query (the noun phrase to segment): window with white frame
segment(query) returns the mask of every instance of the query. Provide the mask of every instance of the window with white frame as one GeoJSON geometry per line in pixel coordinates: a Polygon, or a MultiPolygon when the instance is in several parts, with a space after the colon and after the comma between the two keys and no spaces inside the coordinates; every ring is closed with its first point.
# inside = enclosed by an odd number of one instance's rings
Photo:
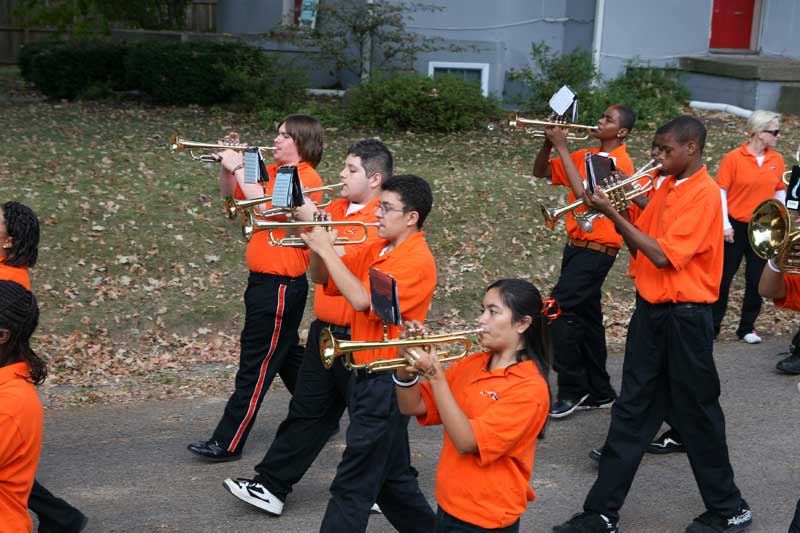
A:
{"type": "Polygon", "coordinates": [[[459,77],[467,81],[473,81],[480,84],[481,89],[484,95],[488,97],[489,91],[489,63],[483,63],[452,62],[438,61],[429,61],[428,66],[428,75],[435,78],[438,75],[451,75],[459,77]]]}

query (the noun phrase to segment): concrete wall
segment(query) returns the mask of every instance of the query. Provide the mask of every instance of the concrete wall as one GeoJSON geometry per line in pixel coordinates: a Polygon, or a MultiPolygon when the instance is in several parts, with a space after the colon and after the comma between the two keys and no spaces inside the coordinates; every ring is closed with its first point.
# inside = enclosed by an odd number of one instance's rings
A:
{"type": "Polygon", "coordinates": [[[717,76],[693,72],[685,72],[680,75],[681,80],[691,93],[691,98],[694,100],[732,104],[745,109],[755,109],[776,110],[780,99],[782,82],[766,81],[717,76]]]}
{"type": "Polygon", "coordinates": [[[676,58],[683,55],[700,55],[708,52],[712,7],[712,0],[672,0],[668,1],[648,0],[606,0],[601,44],[600,71],[604,78],[613,78],[623,71],[626,61],[637,56],[643,62],[648,62],[655,66],[673,65],[676,58]]]}

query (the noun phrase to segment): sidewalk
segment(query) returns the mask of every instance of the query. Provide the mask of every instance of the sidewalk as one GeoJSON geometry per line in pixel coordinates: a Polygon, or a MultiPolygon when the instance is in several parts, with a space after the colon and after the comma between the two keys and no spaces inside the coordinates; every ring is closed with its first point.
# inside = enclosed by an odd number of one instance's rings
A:
{"type": "MultiPolygon", "coordinates": [[[[224,477],[250,477],[287,410],[289,395],[284,389],[269,392],[240,462],[213,465],[199,462],[184,449],[189,442],[209,437],[227,399],[221,397],[45,411],[45,442],[38,479],[55,494],[67,499],[90,517],[87,533],[128,532],[317,532],[328,498],[328,488],[343,448],[344,429],[326,446],[315,464],[288,499],[282,518],[269,517],[236,500],[221,486],[224,477]]],[[[797,378],[776,373],[777,352],[787,349],[790,339],[785,337],[754,346],[738,343],[716,344],[715,352],[722,385],[722,403],[727,419],[729,448],[737,482],[755,515],[751,532],[786,532],[800,493],[800,395],[797,378]]],[[[608,410],[578,413],[567,419],[548,423],[546,438],[538,444],[533,484],[538,497],[523,518],[521,532],[546,532],[578,511],[597,471],[587,455],[591,448],[602,445],[610,418],[608,410]]],[[[646,455],[621,514],[621,532],[680,532],[704,509],[684,453],[667,456],[646,455]]],[[[432,502],[435,468],[441,440],[440,429],[421,429],[413,420],[409,426],[413,463],[420,472],[421,488],[432,502]]],[[[618,388],[623,354],[611,355],[608,368],[618,388]]],[[[369,532],[394,531],[382,515],[371,517],[369,532]]]]}

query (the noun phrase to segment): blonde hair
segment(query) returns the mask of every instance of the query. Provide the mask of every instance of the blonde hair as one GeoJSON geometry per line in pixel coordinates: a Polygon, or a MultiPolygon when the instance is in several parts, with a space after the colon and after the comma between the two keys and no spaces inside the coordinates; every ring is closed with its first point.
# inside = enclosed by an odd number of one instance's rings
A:
{"type": "Polygon", "coordinates": [[[752,135],[758,132],[763,131],[768,127],[771,122],[776,121],[780,122],[781,118],[780,114],[775,112],[763,110],[755,110],[748,120],[748,133],[752,135]]]}

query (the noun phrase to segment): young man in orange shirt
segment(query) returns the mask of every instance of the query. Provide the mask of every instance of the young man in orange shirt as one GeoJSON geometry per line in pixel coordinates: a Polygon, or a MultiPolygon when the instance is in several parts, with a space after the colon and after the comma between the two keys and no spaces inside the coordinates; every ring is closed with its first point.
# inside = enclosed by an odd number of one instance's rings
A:
{"type": "MultiPolygon", "coordinates": [[[[581,409],[608,408],[617,397],[606,369],[607,353],[601,303],[601,288],[622,243],[622,239],[610,221],[602,217],[595,218],[592,232],[583,232],[571,212],[566,219],[568,241],[564,249],[559,279],[551,294],[559,303],[563,314],[551,324],[558,384],[557,400],[551,408],[550,417],[564,418],[581,409]]],[[[625,138],[635,125],[635,113],[624,105],[615,105],[608,108],[597,123],[598,131],[591,133],[599,142],[599,146],[569,153],[566,142],[566,131],[560,128],[546,128],[547,137],[534,162],[533,174],[540,178],[547,178],[552,184],[569,187],[569,203],[583,195],[586,176],[585,157],[586,153],[606,155],[614,159],[616,168],[629,175],[634,172],[634,166],[626,151],[625,138]],[[554,147],[559,158],[549,159],[554,147]]]]}
{"type": "MultiPolygon", "coordinates": [[[[264,232],[255,234],[247,244],[246,259],[250,273],[245,294],[245,323],[242,331],[240,361],[235,380],[235,390],[228,400],[222,417],[209,440],[188,444],[188,451],[206,460],[220,462],[238,460],[263,399],[276,374],[280,374],[289,391],[293,391],[302,358],[299,342],[298,330],[305,306],[309,286],[305,274],[309,258],[309,251],[299,248],[273,246],[264,232]]],[[[317,120],[305,115],[291,115],[279,124],[273,155],[277,162],[267,167],[270,180],[265,185],[243,183],[242,154],[231,150],[222,151],[220,185],[223,196],[234,193],[248,198],[272,195],[277,171],[282,164],[296,166],[303,189],[320,187],[322,182],[315,168],[321,159],[323,150],[323,128],[317,120]]],[[[284,237],[284,231],[273,232],[277,239],[284,237]]],[[[319,201],[322,193],[314,193],[311,197],[319,201]]]]}
{"type": "MultiPolygon", "coordinates": [[[[314,311],[317,318],[311,323],[302,364],[286,418],[281,424],[265,457],[255,468],[257,474],[254,479],[225,479],[224,486],[236,497],[274,515],[281,515],[286,498],[292,488],[303,476],[338,426],[345,407],[352,374],[337,357],[330,370],[323,367],[319,351],[319,336],[324,329],[330,329],[336,338],[349,339],[351,307],[344,296],[326,294],[324,284],[317,284],[315,290],[314,311]]],[[[343,185],[340,197],[325,210],[333,221],[343,221],[373,223],[377,221],[375,214],[379,201],[381,183],[392,176],[394,158],[384,144],[375,139],[366,139],[355,143],[349,147],[343,169],[339,176],[343,185]]],[[[378,228],[370,227],[364,243],[340,247],[344,255],[354,255],[377,239],[378,228]]],[[[338,227],[338,234],[357,241],[363,230],[355,227],[338,227]]],[[[309,214],[299,213],[305,220],[310,219],[309,214]]]]}
{"type": "Polygon", "coordinates": [[[720,385],[713,358],[713,327],[711,306],[717,297],[722,271],[722,212],[719,200],[719,188],[709,176],[701,159],[707,131],[701,122],[691,116],[681,116],[657,130],[658,159],[667,178],[634,224],[617,212],[602,191],[585,197],[588,205],[604,213],[613,222],[635,257],[637,302],[628,330],[621,392],[612,409],[612,419],[600,462],[597,478],[584,503],[584,511],[553,530],[560,533],[618,532],[618,513],[631,486],[644,451],[668,414],[682,436],[698,486],[707,510],[687,526],[686,533],[742,531],[752,523],[751,513],[735,484],[726,443],[723,412],[719,403],[720,385]]]}
{"type": "MultiPolygon", "coordinates": [[[[330,489],[331,495],[321,527],[323,533],[366,531],[371,506],[377,501],[388,520],[399,532],[433,531],[434,513],[418,486],[415,470],[411,467],[407,429],[408,419],[399,413],[391,373],[356,370],[347,403],[350,422],[346,436],[346,447],[330,489]]],[[[401,315],[404,321],[424,322],[431,303],[436,282],[435,261],[425,241],[422,226],[432,206],[432,192],[426,180],[412,175],[393,176],[383,183],[379,206],[376,213],[379,223],[378,240],[353,255],[338,256],[327,232],[319,228],[302,235],[313,252],[309,272],[313,280],[327,284],[328,293],[343,295],[353,308],[350,320],[353,341],[377,341],[383,339],[384,323],[371,309],[369,271],[375,269],[395,279],[401,315]]],[[[384,348],[353,353],[356,363],[363,364],[379,359],[397,358],[397,349],[384,348]]],[[[389,324],[387,338],[397,338],[401,327],[389,324]]]]}
{"type": "MultiPolygon", "coordinates": [[[[784,274],[771,260],[768,260],[760,278],[758,289],[760,296],[773,299],[775,306],[800,311],[800,276],[784,274]]],[[[800,500],[798,500],[794,516],[789,528],[788,533],[800,533],[800,500]]]]}

